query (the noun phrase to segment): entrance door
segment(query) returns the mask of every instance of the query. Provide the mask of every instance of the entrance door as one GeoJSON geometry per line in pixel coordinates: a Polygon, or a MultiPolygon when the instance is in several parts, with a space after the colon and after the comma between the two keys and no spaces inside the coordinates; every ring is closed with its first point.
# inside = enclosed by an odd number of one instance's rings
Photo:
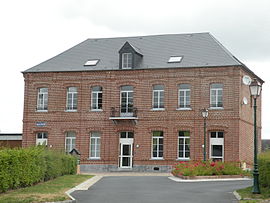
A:
{"type": "Polygon", "coordinates": [[[223,132],[211,132],[210,143],[210,159],[212,159],[214,161],[223,161],[224,159],[224,137],[223,132]]]}
{"type": "Polygon", "coordinates": [[[131,132],[121,132],[120,135],[120,143],[119,160],[119,167],[122,168],[132,168],[133,150],[133,133],[131,132]]]}

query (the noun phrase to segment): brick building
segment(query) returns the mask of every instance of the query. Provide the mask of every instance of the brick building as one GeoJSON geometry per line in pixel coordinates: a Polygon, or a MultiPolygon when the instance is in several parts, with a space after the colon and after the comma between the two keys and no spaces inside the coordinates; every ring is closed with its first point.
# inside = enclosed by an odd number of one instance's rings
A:
{"type": "MultiPolygon", "coordinates": [[[[204,122],[201,112],[202,108],[208,108],[206,145],[207,159],[230,161],[242,161],[251,163],[253,154],[253,110],[248,85],[252,78],[256,78],[262,83],[264,82],[230,53],[209,33],[198,33],[115,38],[89,39],[54,57],[23,72],[25,80],[25,94],[23,128],[23,146],[29,146],[44,142],[49,147],[69,151],[74,148],[78,149],[81,153],[81,171],[119,171],[123,170],[142,171],[169,171],[172,165],[181,160],[203,160],[204,122]]],[[[258,100],[258,128],[259,140],[261,133],[261,96],[258,100]]]]}

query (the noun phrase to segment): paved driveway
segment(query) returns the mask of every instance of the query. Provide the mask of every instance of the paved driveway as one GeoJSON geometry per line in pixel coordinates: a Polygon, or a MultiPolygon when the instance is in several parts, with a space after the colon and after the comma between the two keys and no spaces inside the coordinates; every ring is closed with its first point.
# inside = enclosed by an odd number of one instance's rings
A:
{"type": "Polygon", "coordinates": [[[251,185],[251,181],[226,181],[222,182],[218,181],[214,182],[182,183],[173,181],[165,177],[123,177],[103,177],[100,181],[96,183],[86,191],[76,191],[71,194],[78,200],[78,203],[177,203],[226,203],[237,202],[232,192],[237,189],[251,185]]]}

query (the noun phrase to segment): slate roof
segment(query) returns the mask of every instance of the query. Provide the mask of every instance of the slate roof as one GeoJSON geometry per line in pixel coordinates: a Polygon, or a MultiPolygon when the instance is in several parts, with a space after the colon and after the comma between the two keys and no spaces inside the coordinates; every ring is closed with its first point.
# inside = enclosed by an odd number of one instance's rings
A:
{"type": "Polygon", "coordinates": [[[238,60],[227,50],[209,33],[197,33],[193,34],[175,34],[159,35],[130,37],[110,38],[88,39],[58,55],[29,69],[23,72],[47,72],[80,71],[103,70],[119,70],[119,54],[118,52],[127,41],[143,55],[141,66],[134,69],[177,68],[222,66],[229,66],[242,65],[242,63],[238,60]],[[183,56],[181,63],[168,63],[169,56],[183,56]],[[99,63],[95,66],[84,66],[85,62],[90,59],[100,59],[99,63]]]}

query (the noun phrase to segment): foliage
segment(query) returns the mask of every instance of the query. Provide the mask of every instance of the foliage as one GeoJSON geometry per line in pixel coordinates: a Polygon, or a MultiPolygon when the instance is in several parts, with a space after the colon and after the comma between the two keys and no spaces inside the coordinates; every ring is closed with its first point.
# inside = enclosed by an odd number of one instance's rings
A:
{"type": "Polygon", "coordinates": [[[260,154],[258,158],[259,170],[259,178],[260,186],[263,187],[270,189],[270,151],[266,151],[266,152],[260,154]]]}
{"type": "Polygon", "coordinates": [[[181,161],[174,167],[173,172],[172,170],[173,175],[188,176],[203,176],[222,175],[247,175],[248,172],[246,172],[242,170],[237,162],[225,162],[197,161],[181,161]]]}
{"type": "Polygon", "coordinates": [[[76,169],[76,159],[69,155],[62,153],[50,150],[48,150],[42,146],[37,147],[24,148],[12,149],[0,149],[0,192],[4,192],[10,189],[29,186],[39,182],[48,180],[64,174],[74,174],[76,169]]]}
{"type": "Polygon", "coordinates": [[[0,203],[21,203],[44,202],[52,202],[61,201],[69,199],[65,194],[65,192],[69,189],[74,187],[80,183],[92,177],[93,176],[87,175],[63,175],[65,176],[58,177],[52,180],[40,183],[29,187],[12,190],[0,195],[0,203]]]}

